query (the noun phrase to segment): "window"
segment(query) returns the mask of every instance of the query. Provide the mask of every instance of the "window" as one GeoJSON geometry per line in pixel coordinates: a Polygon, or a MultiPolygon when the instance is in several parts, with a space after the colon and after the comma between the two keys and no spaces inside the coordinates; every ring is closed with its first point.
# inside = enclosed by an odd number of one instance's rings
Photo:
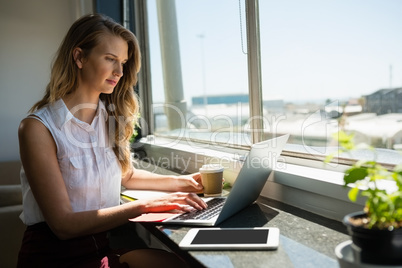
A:
{"type": "Polygon", "coordinates": [[[226,0],[188,1],[148,1],[152,91],[155,133],[161,135],[174,136],[211,142],[236,143],[245,143],[244,137],[238,135],[249,117],[249,108],[247,58],[245,51],[247,43],[244,22],[244,6],[239,5],[238,1],[226,0]]]}
{"type": "MultiPolygon", "coordinates": [[[[265,0],[259,2],[260,39],[262,84],[263,139],[283,133],[291,133],[290,145],[285,150],[297,153],[298,157],[326,155],[332,146],[332,134],[341,129],[355,132],[357,140],[369,143],[381,150],[384,162],[393,163],[395,154],[388,151],[402,148],[402,106],[399,101],[402,90],[402,39],[398,31],[402,22],[402,2],[395,0],[349,1],[289,0],[279,1],[265,0]]],[[[152,87],[154,134],[184,139],[203,140],[209,144],[250,145],[249,120],[249,90],[247,54],[251,48],[247,43],[245,2],[234,0],[212,0],[196,1],[176,0],[173,5],[171,1],[148,1],[148,9],[150,68],[152,87]]]]}
{"type": "Polygon", "coordinates": [[[402,3],[396,0],[383,1],[379,0],[367,1],[327,1],[309,0],[303,1],[288,0],[284,1],[260,1],[261,50],[264,102],[264,117],[276,122],[271,124],[278,133],[292,133],[292,143],[302,145],[299,149],[314,154],[325,154],[331,145],[331,135],[341,129],[356,133],[356,142],[365,142],[377,148],[396,149],[400,146],[402,130],[400,103],[396,97],[402,86],[402,36],[398,34],[402,20],[402,3]]]}

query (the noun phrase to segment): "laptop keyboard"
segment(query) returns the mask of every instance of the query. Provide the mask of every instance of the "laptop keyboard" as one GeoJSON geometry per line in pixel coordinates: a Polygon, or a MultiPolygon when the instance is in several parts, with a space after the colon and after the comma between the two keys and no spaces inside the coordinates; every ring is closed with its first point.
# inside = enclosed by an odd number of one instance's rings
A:
{"type": "Polygon", "coordinates": [[[226,198],[214,198],[205,203],[209,206],[206,209],[202,210],[196,210],[179,215],[176,217],[172,219],[174,220],[191,220],[189,219],[206,220],[211,219],[219,214],[226,200],[226,198]]]}

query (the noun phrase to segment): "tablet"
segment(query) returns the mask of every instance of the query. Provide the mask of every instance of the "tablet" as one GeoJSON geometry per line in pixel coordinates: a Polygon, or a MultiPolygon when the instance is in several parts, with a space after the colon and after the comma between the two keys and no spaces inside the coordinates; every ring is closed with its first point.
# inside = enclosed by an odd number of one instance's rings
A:
{"type": "Polygon", "coordinates": [[[255,228],[194,228],[190,229],[182,240],[179,245],[182,249],[191,250],[257,250],[269,250],[276,249],[279,244],[279,229],[272,227],[257,227],[255,228]]]}

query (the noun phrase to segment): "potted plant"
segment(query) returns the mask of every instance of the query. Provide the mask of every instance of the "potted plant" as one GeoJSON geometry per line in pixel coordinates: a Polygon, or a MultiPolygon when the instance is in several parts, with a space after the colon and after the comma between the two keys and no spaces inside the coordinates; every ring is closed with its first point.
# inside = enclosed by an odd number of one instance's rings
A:
{"type": "MultiPolygon", "coordinates": [[[[398,165],[391,170],[389,170],[376,161],[376,154],[374,149],[368,146],[363,146],[364,149],[368,148],[372,150],[375,157],[371,160],[363,160],[357,161],[349,168],[344,173],[344,186],[352,187],[348,193],[349,200],[355,202],[360,195],[366,198],[364,210],[346,215],[343,221],[352,239],[352,248],[360,254],[360,261],[364,263],[388,265],[402,264],[402,165],[398,165]],[[384,181],[391,181],[391,190],[383,187],[384,181]]],[[[347,134],[341,131],[334,138],[338,140],[340,148],[340,153],[351,153],[362,146],[355,146],[353,139],[355,134],[347,134]]],[[[328,162],[334,157],[331,155],[324,161],[328,162]]]]}

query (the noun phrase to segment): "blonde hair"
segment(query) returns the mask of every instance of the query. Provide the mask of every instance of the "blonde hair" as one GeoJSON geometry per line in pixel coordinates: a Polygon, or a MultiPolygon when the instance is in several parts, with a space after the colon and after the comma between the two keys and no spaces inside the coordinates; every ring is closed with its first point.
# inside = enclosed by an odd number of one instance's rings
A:
{"type": "Polygon", "coordinates": [[[82,49],[84,58],[89,55],[90,51],[99,44],[102,36],[109,34],[120,37],[128,43],[128,59],[123,68],[123,75],[112,94],[101,94],[100,97],[105,104],[109,117],[109,121],[112,117],[113,122],[109,122],[110,130],[113,128],[114,144],[113,150],[118,158],[122,168],[123,175],[127,173],[131,168],[131,157],[130,144],[129,140],[133,133],[134,124],[139,110],[139,106],[137,97],[134,91],[134,86],[137,82],[137,74],[140,70],[141,58],[138,42],[134,34],[108,17],[100,14],[85,15],[79,19],[72,25],[61,44],[52,65],[50,81],[46,88],[45,96],[31,108],[30,113],[50,103],[53,103],[76,89],[78,85],[78,68],[74,60],[73,54],[73,50],[78,47],[82,49]]]}

